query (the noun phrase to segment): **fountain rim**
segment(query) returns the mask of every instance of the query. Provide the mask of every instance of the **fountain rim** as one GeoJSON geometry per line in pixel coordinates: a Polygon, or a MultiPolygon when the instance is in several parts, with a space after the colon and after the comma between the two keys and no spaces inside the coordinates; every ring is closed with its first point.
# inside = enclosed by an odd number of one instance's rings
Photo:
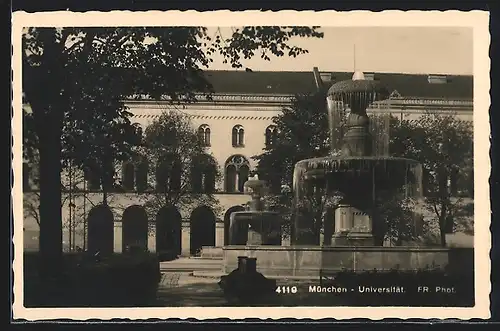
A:
{"type": "MultiPolygon", "coordinates": [[[[335,83],[328,88],[327,96],[334,96],[339,95],[345,93],[368,92],[378,93],[389,96],[389,89],[383,84],[378,81],[370,80],[343,80],[335,83]]],[[[385,98],[381,98],[381,100],[385,98]]]]}
{"type": "Polygon", "coordinates": [[[313,162],[325,161],[329,160],[346,161],[387,161],[402,162],[410,163],[416,165],[418,165],[422,162],[412,159],[400,157],[382,156],[351,156],[347,157],[337,156],[323,156],[325,157],[320,157],[305,159],[298,161],[295,166],[306,164],[313,162]]]}
{"type": "Polygon", "coordinates": [[[249,180],[245,181],[244,186],[246,186],[250,187],[255,185],[256,186],[264,186],[268,183],[264,180],[258,179],[247,179],[249,180]]]}
{"type": "Polygon", "coordinates": [[[246,210],[244,211],[237,211],[230,213],[232,214],[236,214],[240,215],[245,214],[261,214],[259,215],[266,214],[271,214],[275,215],[276,214],[280,214],[280,213],[276,211],[272,211],[264,210],[258,211],[246,210]]]}

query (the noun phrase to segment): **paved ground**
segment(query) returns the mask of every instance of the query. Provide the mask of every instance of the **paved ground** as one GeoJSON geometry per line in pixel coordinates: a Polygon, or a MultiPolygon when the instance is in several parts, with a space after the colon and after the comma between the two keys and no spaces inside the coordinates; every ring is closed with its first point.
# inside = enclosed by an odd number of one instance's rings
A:
{"type": "Polygon", "coordinates": [[[219,279],[202,278],[190,276],[188,272],[164,272],[160,283],[157,297],[159,306],[182,307],[211,306],[226,306],[227,304],[222,291],[217,283],[219,279]]]}
{"type": "Polygon", "coordinates": [[[213,259],[191,258],[184,258],[182,257],[175,260],[169,261],[164,261],[160,262],[160,270],[167,272],[191,272],[196,270],[199,271],[213,271],[222,269],[223,261],[219,259],[213,259]]]}
{"type": "MultiPolygon", "coordinates": [[[[169,272],[163,272],[159,286],[157,298],[157,306],[177,307],[203,307],[238,306],[235,302],[229,303],[218,285],[219,277],[210,278],[193,276],[190,272],[169,272]]],[[[307,288],[310,282],[287,280],[278,280],[276,285],[290,287],[297,286],[299,290],[295,293],[284,293],[267,298],[262,300],[261,304],[251,304],[255,306],[282,306],[317,305],[316,296],[309,296],[307,288]]],[[[330,298],[327,305],[333,303],[330,298]]]]}

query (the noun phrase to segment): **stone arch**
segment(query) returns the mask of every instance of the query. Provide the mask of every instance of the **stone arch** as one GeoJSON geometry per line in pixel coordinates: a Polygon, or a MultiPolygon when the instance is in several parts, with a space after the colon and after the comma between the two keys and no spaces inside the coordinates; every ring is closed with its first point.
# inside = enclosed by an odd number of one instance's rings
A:
{"type": "Polygon", "coordinates": [[[242,155],[231,155],[225,163],[225,168],[224,172],[225,176],[225,191],[229,193],[238,192],[243,193],[243,185],[248,179],[250,171],[250,167],[248,159],[242,155]]]}
{"type": "Polygon", "coordinates": [[[225,212],[224,217],[224,245],[231,245],[230,238],[230,217],[233,212],[243,211],[246,209],[241,205],[236,205],[231,207],[225,212]]]}
{"type": "Polygon", "coordinates": [[[132,249],[136,249],[147,250],[148,246],[148,217],[144,207],[137,205],[133,205],[128,207],[127,207],[123,213],[122,220],[122,252],[126,252],[132,249]]]}
{"type": "Polygon", "coordinates": [[[216,217],[212,209],[206,206],[201,206],[194,209],[191,214],[190,221],[190,255],[198,255],[200,251],[203,246],[215,246],[215,237],[216,221],[216,217]]]}
{"type": "Polygon", "coordinates": [[[91,254],[99,253],[104,255],[113,253],[114,249],[114,216],[109,206],[101,204],[92,208],[89,212],[87,222],[88,250],[91,254]]]}
{"type": "Polygon", "coordinates": [[[182,221],[181,215],[176,207],[172,206],[163,206],[158,212],[156,216],[156,250],[159,256],[163,260],[169,259],[174,259],[181,254],[182,221]]]}

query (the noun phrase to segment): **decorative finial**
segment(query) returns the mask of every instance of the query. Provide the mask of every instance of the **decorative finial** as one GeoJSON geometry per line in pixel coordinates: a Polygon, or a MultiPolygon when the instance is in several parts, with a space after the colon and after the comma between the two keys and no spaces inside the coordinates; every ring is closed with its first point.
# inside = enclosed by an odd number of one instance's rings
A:
{"type": "Polygon", "coordinates": [[[356,46],[354,43],[353,48],[353,72],[356,72],[356,46]]]}
{"type": "Polygon", "coordinates": [[[365,78],[364,73],[361,71],[356,71],[356,46],[354,43],[354,50],[353,54],[354,58],[353,63],[354,61],[354,71],[353,69],[354,75],[353,73],[352,79],[353,81],[358,80],[364,80],[365,78]]]}

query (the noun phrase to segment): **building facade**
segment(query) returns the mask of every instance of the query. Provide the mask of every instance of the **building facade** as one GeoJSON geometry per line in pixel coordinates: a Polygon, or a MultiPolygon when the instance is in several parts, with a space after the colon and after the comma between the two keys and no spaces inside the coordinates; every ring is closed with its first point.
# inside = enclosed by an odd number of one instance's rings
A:
{"type": "MultiPolygon", "coordinates": [[[[351,78],[353,73],[340,73],[320,72],[316,68],[311,72],[258,72],[236,71],[206,71],[207,79],[212,83],[215,93],[212,100],[201,100],[193,104],[173,107],[170,103],[147,100],[128,100],[127,105],[132,115],[131,120],[145,128],[165,111],[174,108],[188,116],[207,146],[208,152],[214,156],[223,178],[215,184],[214,191],[220,207],[217,211],[202,205],[197,205],[172,211],[161,210],[158,215],[148,215],[151,232],[148,241],[148,250],[170,249],[181,255],[195,255],[205,246],[222,246],[228,241],[229,214],[234,211],[242,210],[249,197],[243,193],[243,184],[256,166],[253,156],[261,154],[266,144],[270,142],[274,132],[273,117],[280,114],[283,107],[287,106],[294,95],[314,92],[322,85],[330,85],[337,81],[351,78]],[[156,235],[155,226],[160,218],[167,218],[168,222],[177,224],[174,234],[166,235],[163,240],[156,235]]],[[[365,79],[378,79],[392,91],[389,111],[402,119],[416,119],[426,111],[452,113],[466,121],[473,121],[473,78],[469,76],[447,76],[365,73],[365,79]]],[[[83,179],[78,182],[78,174],[65,172],[64,177],[67,182],[69,175],[79,192],[65,194],[62,206],[65,228],[64,241],[74,247],[85,247],[85,215],[102,200],[102,194],[96,186],[83,179]]],[[[141,204],[139,185],[140,181],[137,170],[131,167],[123,166],[120,171],[123,178],[132,178],[126,181],[128,190],[110,194],[109,199],[115,213],[115,251],[122,251],[122,216],[128,207],[141,204]]],[[[37,191],[32,179],[34,175],[27,164],[22,178],[25,184],[24,205],[25,249],[36,249],[38,240],[37,209],[37,191]]]]}

